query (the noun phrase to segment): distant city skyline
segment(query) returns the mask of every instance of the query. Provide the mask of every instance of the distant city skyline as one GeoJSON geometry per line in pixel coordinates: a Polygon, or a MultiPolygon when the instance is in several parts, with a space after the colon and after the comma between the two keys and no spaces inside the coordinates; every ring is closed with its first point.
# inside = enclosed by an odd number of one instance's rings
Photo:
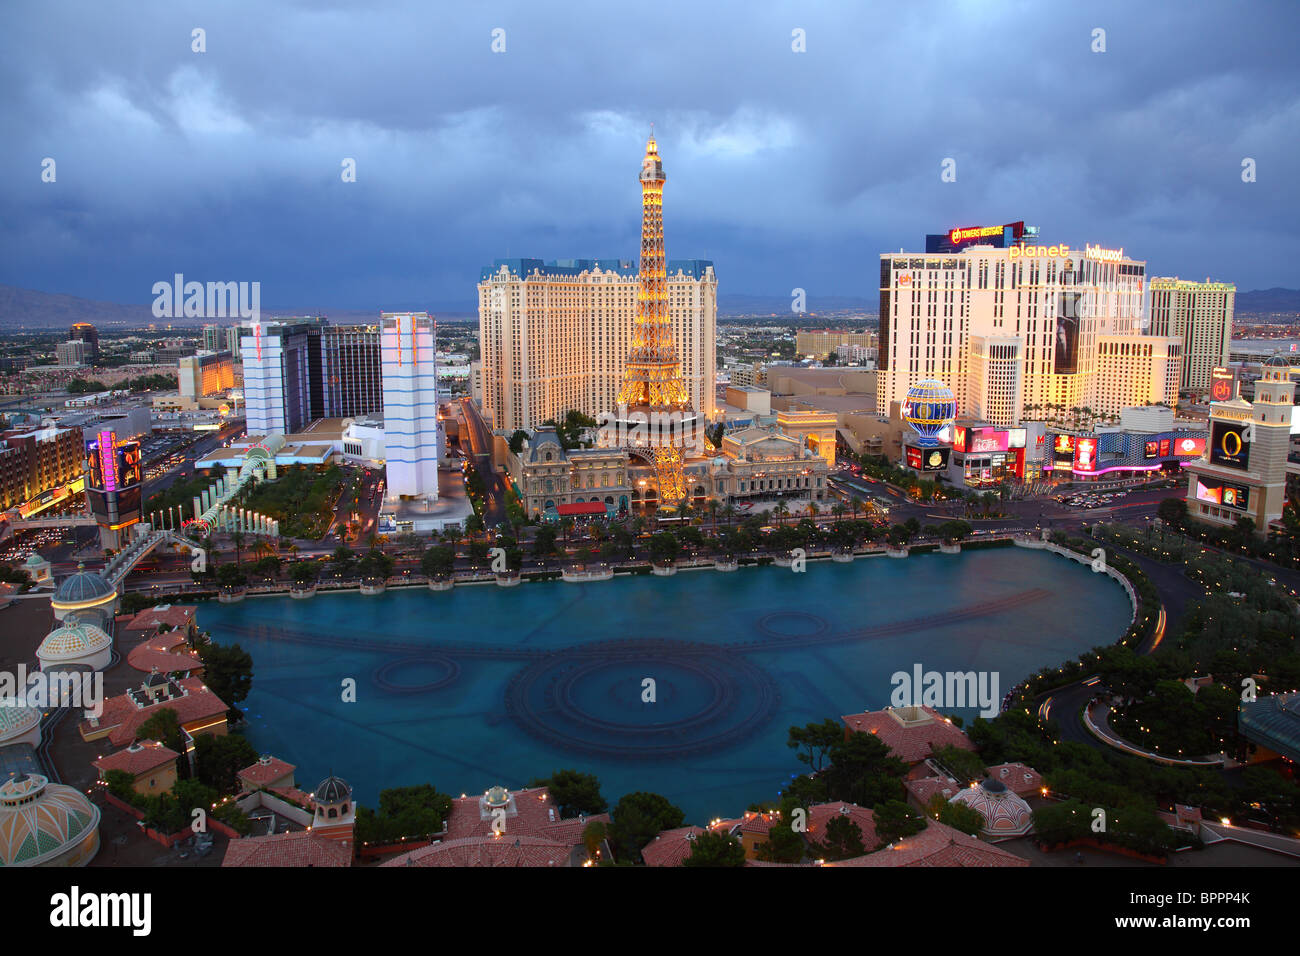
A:
{"type": "Polygon", "coordinates": [[[636,257],[639,221],[636,153],[651,125],[671,164],[665,218],[669,258],[707,258],[716,264],[720,295],[857,297],[875,303],[879,253],[923,250],[926,232],[1022,220],[1040,226],[1042,241],[1111,246],[1148,263],[1147,274],[1233,282],[1241,290],[1294,287],[1300,242],[1291,220],[1300,200],[1295,118],[1300,111],[1300,70],[1290,48],[1300,17],[1292,4],[1162,10],[1112,3],[1059,7],[914,6],[882,14],[847,4],[810,11],[725,4],[703,8],[666,0],[657,22],[591,2],[569,5],[564,15],[518,2],[449,17],[415,3],[393,3],[381,15],[311,5],[279,10],[272,26],[256,4],[139,4],[127,12],[61,4],[13,11],[1,45],[8,96],[0,110],[10,147],[0,159],[0,283],[119,303],[149,303],[152,284],[181,272],[200,281],[261,282],[263,301],[339,309],[471,308],[480,269],[497,258],[636,257]],[[192,51],[195,28],[203,28],[205,52],[192,51]],[[955,162],[955,182],[942,181],[946,159],[955,162]],[[1246,159],[1254,162],[1255,182],[1242,182],[1246,159]],[[1097,29],[1105,30],[1105,52],[1093,52],[1097,29]],[[46,159],[53,159],[54,182],[41,181],[46,159]]]}

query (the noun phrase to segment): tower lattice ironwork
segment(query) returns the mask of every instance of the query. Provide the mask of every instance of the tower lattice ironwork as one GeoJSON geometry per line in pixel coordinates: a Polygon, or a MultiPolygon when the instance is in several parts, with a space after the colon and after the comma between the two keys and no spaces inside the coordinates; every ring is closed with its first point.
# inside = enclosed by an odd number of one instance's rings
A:
{"type": "Polygon", "coordinates": [[[693,423],[692,409],[681,371],[681,363],[673,342],[669,313],[662,216],[662,202],[665,177],[653,132],[648,140],[640,174],[643,204],[638,301],[631,348],[626,363],[619,401],[629,414],[643,414],[651,421],[672,421],[676,424],[669,433],[659,432],[651,441],[660,501],[674,504],[687,496],[683,471],[684,449],[683,423],[693,423]]]}

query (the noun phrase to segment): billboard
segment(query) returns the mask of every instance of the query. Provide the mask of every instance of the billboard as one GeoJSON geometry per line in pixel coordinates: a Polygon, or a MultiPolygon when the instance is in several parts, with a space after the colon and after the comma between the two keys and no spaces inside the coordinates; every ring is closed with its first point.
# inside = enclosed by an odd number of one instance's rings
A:
{"type": "Polygon", "coordinates": [[[1063,291],[1058,294],[1054,371],[1058,374],[1074,374],[1078,368],[1079,324],[1079,304],[1082,293],[1063,291]]]}
{"type": "Polygon", "coordinates": [[[1203,457],[1205,451],[1206,439],[1202,437],[1194,437],[1184,436],[1174,440],[1174,455],[1184,457],[1203,457]]]}
{"type": "Polygon", "coordinates": [[[967,451],[967,427],[955,425],[952,432],[953,436],[952,445],[955,450],[963,452],[967,451]]]}
{"type": "Polygon", "coordinates": [[[1095,470],[1097,465],[1097,438],[1090,436],[1078,438],[1075,443],[1075,448],[1073,464],[1073,471],[1091,472],[1095,470]]]}
{"type": "Polygon", "coordinates": [[[925,447],[909,445],[905,447],[907,466],[917,471],[930,472],[942,471],[947,468],[950,449],[942,447],[925,447]]]}
{"type": "Polygon", "coordinates": [[[1204,502],[1222,505],[1243,511],[1248,508],[1249,496],[1249,489],[1245,486],[1219,482],[1198,477],[1196,481],[1196,488],[1195,495],[1196,499],[1204,502]]]}
{"type": "Polygon", "coordinates": [[[104,525],[111,528],[122,528],[140,520],[142,503],[142,477],[140,445],[137,441],[120,442],[112,430],[103,430],[87,448],[87,471],[85,492],[92,514],[104,525]]]}
{"type": "Polygon", "coordinates": [[[1249,466],[1249,444],[1246,438],[1247,423],[1236,422],[1214,421],[1211,428],[1210,461],[1214,464],[1245,471],[1249,466]]]}
{"type": "Polygon", "coordinates": [[[1027,438],[1027,429],[1022,427],[1010,428],[1008,431],[1008,449],[1022,448],[1026,448],[1027,438]]]}
{"type": "Polygon", "coordinates": [[[926,254],[956,252],[970,245],[981,244],[1002,248],[1028,237],[1037,236],[1038,227],[1034,226],[1026,227],[1023,221],[998,225],[984,225],[953,227],[941,234],[926,234],[926,254]]]}
{"type": "Polygon", "coordinates": [[[1229,401],[1237,395],[1236,373],[1231,369],[1223,367],[1215,367],[1212,371],[1209,398],[1214,401],[1221,402],[1229,401]]]}
{"type": "Polygon", "coordinates": [[[1159,456],[1159,440],[1147,440],[1144,446],[1144,459],[1153,459],[1159,456]]]}
{"type": "Polygon", "coordinates": [[[966,451],[972,453],[990,453],[1008,450],[1009,432],[990,427],[982,428],[967,428],[966,451]]]}

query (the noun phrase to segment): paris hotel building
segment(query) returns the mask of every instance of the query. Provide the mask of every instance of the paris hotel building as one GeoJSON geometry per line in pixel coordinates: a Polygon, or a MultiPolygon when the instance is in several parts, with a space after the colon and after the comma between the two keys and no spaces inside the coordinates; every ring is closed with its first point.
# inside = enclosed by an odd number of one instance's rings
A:
{"type": "Polygon", "coordinates": [[[903,402],[909,388],[922,379],[938,379],[952,387],[960,414],[1009,428],[1047,406],[1091,408],[1095,412],[1116,414],[1124,407],[1176,402],[1181,373],[1182,339],[1174,335],[1145,335],[1142,327],[1146,264],[1115,250],[1059,244],[1004,247],[974,245],[944,254],[885,254],[880,257],[880,328],[877,411],[887,416],[892,402],[903,402]]]}
{"type": "MultiPolygon", "coordinates": [[[[609,259],[543,261],[539,259],[499,259],[482,270],[478,290],[483,410],[495,430],[506,433],[533,428],[574,408],[594,418],[616,409],[637,310],[638,268],[634,261],[609,259]]],[[[668,260],[667,281],[673,342],[681,361],[681,370],[692,407],[707,419],[716,413],[716,354],[717,282],[712,262],[703,260],[668,260]]]]}

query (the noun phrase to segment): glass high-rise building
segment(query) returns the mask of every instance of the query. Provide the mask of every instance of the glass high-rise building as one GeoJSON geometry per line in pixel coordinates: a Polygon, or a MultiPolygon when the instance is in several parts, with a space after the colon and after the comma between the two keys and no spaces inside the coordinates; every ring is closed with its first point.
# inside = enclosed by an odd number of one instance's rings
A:
{"type": "Polygon", "coordinates": [[[284,319],[248,324],[242,328],[241,348],[243,355],[245,404],[249,435],[286,434],[299,431],[311,422],[322,418],[351,417],[379,413],[383,407],[379,325],[331,326],[323,318],[304,319],[284,319]]]}

